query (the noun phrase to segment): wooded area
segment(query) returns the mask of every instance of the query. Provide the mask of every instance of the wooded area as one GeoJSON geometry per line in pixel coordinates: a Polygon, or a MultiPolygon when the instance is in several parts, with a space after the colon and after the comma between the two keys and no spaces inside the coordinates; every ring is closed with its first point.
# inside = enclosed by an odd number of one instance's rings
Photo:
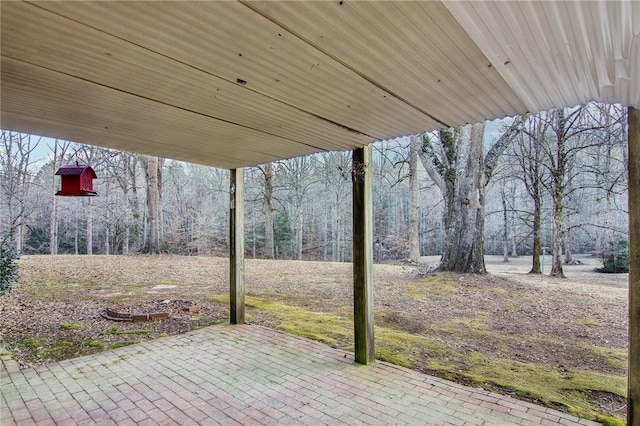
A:
{"type": "MultiPolygon", "coordinates": [[[[441,265],[453,270],[485,271],[481,254],[502,254],[505,259],[522,254],[553,254],[553,275],[563,275],[562,264],[572,262],[572,253],[605,253],[628,241],[626,110],[618,105],[591,104],[502,121],[502,137],[490,139],[481,124],[373,144],[373,173],[374,261],[446,254],[441,265]],[[465,255],[449,263],[447,252],[465,255]]],[[[20,252],[31,254],[106,254],[159,253],[228,255],[229,227],[229,171],[198,165],[21,134],[2,130],[0,157],[0,237],[10,237],[20,252]],[[63,164],[90,164],[99,176],[93,185],[99,197],[55,197],[60,181],[55,172],[63,164]]],[[[262,258],[349,261],[352,255],[352,165],[350,152],[326,152],[245,169],[245,250],[247,257],[262,258]]],[[[540,259],[534,256],[532,272],[540,273],[540,259]]]]}

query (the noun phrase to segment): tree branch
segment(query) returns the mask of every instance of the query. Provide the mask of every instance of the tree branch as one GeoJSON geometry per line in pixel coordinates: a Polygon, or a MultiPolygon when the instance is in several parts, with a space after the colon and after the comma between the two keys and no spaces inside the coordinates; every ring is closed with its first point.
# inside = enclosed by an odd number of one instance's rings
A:
{"type": "Polygon", "coordinates": [[[512,124],[507,130],[492,146],[486,156],[484,162],[485,186],[487,185],[491,178],[499,158],[511,143],[517,134],[522,130],[524,121],[528,118],[528,115],[517,117],[512,124]]]}
{"type": "Polygon", "coordinates": [[[441,191],[444,197],[446,197],[446,184],[443,176],[444,172],[444,166],[434,151],[432,143],[428,135],[422,135],[422,148],[418,151],[419,157],[427,173],[431,179],[441,191]]]}

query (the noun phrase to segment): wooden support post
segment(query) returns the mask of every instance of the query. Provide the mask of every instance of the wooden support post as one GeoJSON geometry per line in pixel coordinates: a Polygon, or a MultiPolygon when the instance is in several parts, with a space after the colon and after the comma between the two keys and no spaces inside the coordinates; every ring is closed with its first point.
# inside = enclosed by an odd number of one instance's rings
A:
{"type": "Polygon", "coordinates": [[[373,223],[372,188],[373,182],[372,159],[372,147],[369,145],[363,148],[353,150],[352,156],[353,164],[352,168],[353,188],[353,263],[354,297],[355,361],[361,364],[369,364],[375,360],[374,332],[374,315],[372,271],[373,257],[373,223]]]}
{"type": "Polygon", "coordinates": [[[231,324],[244,324],[245,302],[244,273],[244,174],[242,168],[230,170],[230,241],[229,245],[230,255],[230,320],[231,324]]]}
{"type": "Polygon", "coordinates": [[[628,113],[628,140],[629,206],[629,225],[630,243],[629,248],[630,252],[629,295],[629,352],[627,425],[632,426],[640,426],[640,110],[629,106],[628,113]]]}

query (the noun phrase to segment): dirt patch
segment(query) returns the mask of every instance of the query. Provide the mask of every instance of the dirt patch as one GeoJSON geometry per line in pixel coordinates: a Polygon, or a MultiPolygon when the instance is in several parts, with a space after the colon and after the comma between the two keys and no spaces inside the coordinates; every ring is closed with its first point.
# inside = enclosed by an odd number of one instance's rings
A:
{"type": "Polygon", "coordinates": [[[606,410],[615,413],[622,414],[620,415],[626,414],[627,410],[627,402],[626,398],[620,396],[612,393],[611,392],[587,390],[588,391],[584,391],[586,398],[590,400],[594,403],[606,410]]]}
{"type": "Polygon", "coordinates": [[[107,301],[95,300],[59,300],[55,301],[31,300],[21,291],[17,291],[12,296],[0,299],[0,315],[2,319],[0,330],[4,343],[13,354],[22,368],[46,364],[50,362],[94,353],[123,345],[172,334],[181,333],[219,322],[225,318],[224,308],[218,304],[203,302],[195,302],[200,309],[196,314],[183,310],[186,305],[193,305],[193,301],[173,300],[163,304],[166,299],[159,301],[145,301],[114,304],[107,301]],[[168,318],[161,321],[143,322],[116,322],[103,317],[108,307],[119,312],[154,313],[160,308],[169,314],[168,318]]]}

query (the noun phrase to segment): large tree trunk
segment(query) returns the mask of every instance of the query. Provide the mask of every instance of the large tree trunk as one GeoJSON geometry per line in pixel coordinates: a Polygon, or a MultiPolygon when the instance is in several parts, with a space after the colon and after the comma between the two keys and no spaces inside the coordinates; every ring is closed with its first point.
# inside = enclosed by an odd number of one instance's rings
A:
{"type": "Polygon", "coordinates": [[[295,235],[295,239],[296,243],[295,245],[296,249],[295,258],[297,260],[302,260],[303,246],[303,241],[304,219],[303,212],[302,210],[303,206],[301,205],[298,212],[298,216],[296,220],[295,235]]]}
{"type": "Polygon", "coordinates": [[[418,263],[420,259],[419,232],[419,204],[418,167],[418,136],[411,136],[409,159],[409,228],[408,236],[409,240],[409,257],[411,261],[418,263]]]}
{"type": "Polygon", "coordinates": [[[274,176],[272,163],[268,163],[264,167],[263,171],[265,180],[264,196],[265,208],[265,246],[264,257],[268,259],[275,259],[274,240],[274,229],[273,186],[273,178],[274,176]]]}
{"type": "Polygon", "coordinates": [[[556,138],[554,148],[555,151],[554,164],[552,171],[552,189],[553,211],[553,231],[552,254],[552,265],[550,275],[564,278],[562,255],[562,243],[564,238],[563,219],[563,207],[565,184],[564,182],[566,169],[567,154],[565,148],[566,141],[565,138],[565,117],[563,108],[556,111],[558,125],[556,129],[556,138]]]}
{"type": "Polygon", "coordinates": [[[146,166],[147,188],[148,231],[145,246],[143,252],[150,254],[159,254],[160,252],[160,198],[160,184],[158,172],[159,170],[159,161],[158,157],[146,156],[142,156],[143,162],[146,166]]]}
{"type": "Polygon", "coordinates": [[[533,220],[533,254],[532,267],[529,273],[532,274],[541,274],[541,269],[540,254],[542,250],[541,235],[541,217],[542,213],[541,198],[533,198],[534,203],[533,220]]]}
{"type": "Polygon", "coordinates": [[[429,175],[440,189],[443,195],[445,207],[443,219],[445,231],[444,249],[438,269],[464,273],[486,273],[483,254],[484,202],[484,173],[482,149],[482,139],[484,124],[461,127],[453,130],[441,130],[440,135],[441,152],[437,154],[427,137],[423,138],[423,148],[420,157],[429,175]]]}
{"type": "MultiPolygon", "coordinates": [[[[136,157],[131,156],[126,163],[127,171],[131,180],[131,195],[129,198],[129,202],[132,213],[133,237],[133,249],[136,251],[140,251],[144,244],[144,235],[142,231],[144,227],[144,212],[142,212],[140,200],[138,193],[138,182],[136,170],[138,161],[140,161],[141,166],[145,168],[145,163],[141,161],[141,157],[136,158],[136,157]]],[[[132,248],[130,243],[128,246],[128,251],[132,248]]]]}
{"type": "Polygon", "coordinates": [[[484,129],[484,123],[460,128],[456,133],[457,156],[460,166],[454,176],[445,176],[445,181],[450,180],[448,184],[453,184],[453,190],[450,197],[447,201],[447,217],[445,217],[447,243],[441,261],[441,269],[451,271],[465,273],[486,273],[483,250],[484,240],[484,183],[483,152],[482,141],[484,129]]]}
{"type": "Polygon", "coordinates": [[[552,276],[565,277],[563,270],[562,251],[563,233],[562,229],[563,223],[563,215],[562,196],[560,192],[554,189],[553,198],[554,203],[553,210],[553,230],[552,253],[552,265],[550,275],[552,276]]]}
{"type": "Polygon", "coordinates": [[[162,193],[163,181],[163,170],[165,159],[160,157],[156,157],[158,161],[157,166],[157,206],[158,224],[157,228],[158,238],[158,246],[160,252],[164,247],[165,238],[164,225],[164,217],[162,193]]]}
{"type": "Polygon", "coordinates": [[[506,149],[522,127],[523,119],[519,116],[510,127],[490,148],[485,159],[483,153],[484,123],[460,127],[454,130],[449,129],[440,131],[440,141],[437,147],[426,134],[422,137],[423,141],[419,156],[429,176],[440,190],[443,196],[445,206],[444,217],[445,238],[442,257],[438,269],[463,273],[486,273],[484,258],[484,188],[492,176],[500,156],[506,149]]]}

